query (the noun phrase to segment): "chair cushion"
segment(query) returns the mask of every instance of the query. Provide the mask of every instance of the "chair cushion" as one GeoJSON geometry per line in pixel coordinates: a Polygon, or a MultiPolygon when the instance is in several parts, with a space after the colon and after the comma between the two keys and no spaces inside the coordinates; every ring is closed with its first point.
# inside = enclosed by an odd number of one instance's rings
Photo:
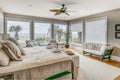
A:
{"type": "Polygon", "coordinates": [[[103,55],[104,53],[100,51],[93,50],[87,49],[83,49],[83,51],[90,53],[92,53],[98,55],[103,55]]]}
{"type": "Polygon", "coordinates": [[[100,49],[102,45],[103,44],[96,43],[92,45],[94,46],[93,50],[101,51],[100,50],[100,49]]]}
{"type": "Polygon", "coordinates": [[[86,46],[87,49],[93,49],[93,43],[87,43],[86,46]]]}

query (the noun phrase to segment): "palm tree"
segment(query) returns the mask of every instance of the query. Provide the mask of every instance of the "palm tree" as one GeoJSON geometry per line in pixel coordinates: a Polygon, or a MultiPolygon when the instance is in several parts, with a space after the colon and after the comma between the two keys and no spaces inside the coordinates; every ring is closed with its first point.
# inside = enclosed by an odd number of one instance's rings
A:
{"type": "Polygon", "coordinates": [[[14,26],[16,25],[12,25],[9,29],[9,32],[14,32],[16,34],[14,36],[16,40],[19,40],[19,36],[18,31],[19,33],[22,29],[20,25],[14,26]]]}
{"type": "Polygon", "coordinates": [[[64,33],[62,29],[57,26],[55,27],[57,27],[55,31],[56,37],[56,38],[60,44],[61,38],[62,37],[64,33]]]}
{"type": "MultiPolygon", "coordinates": [[[[56,40],[58,40],[59,43],[61,41],[61,37],[62,37],[64,33],[62,29],[60,28],[58,27],[60,26],[54,25],[54,36],[56,40]]],[[[48,28],[48,33],[52,32],[51,31],[51,27],[49,30],[48,28]]]]}

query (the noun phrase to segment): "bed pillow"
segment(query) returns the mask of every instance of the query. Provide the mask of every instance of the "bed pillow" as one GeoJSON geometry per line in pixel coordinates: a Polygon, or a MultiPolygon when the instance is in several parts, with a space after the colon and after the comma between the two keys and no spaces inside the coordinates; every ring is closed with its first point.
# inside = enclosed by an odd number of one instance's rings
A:
{"type": "Polygon", "coordinates": [[[8,66],[10,58],[9,57],[2,49],[1,47],[0,50],[0,66],[5,66],[3,67],[8,66]]]}
{"type": "Polygon", "coordinates": [[[17,40],[12,37],[8,37],[10,38],[7,40],[9,40],[19,46],[20,46],[17,40]]]}
{"type": "Polygon", "coordinates": [[[24,50],[19,44],[17,40],[12,37],[9,37],[9,40],[17,45],[20,50],[22,55],[25,55],[25,51],[24,50]]]}
{"type": "Polygon", "coordinates": [[[7,40],[8,41],[2,42],[2,48],[8,55],[12,60],[22,60],[22,57],[21,52],[17,45],[12,42],[7,40]]]}
{"type": "Polygon", "coordinates": [[[21,55],[25,55],[26,54],[24,49],[20,46],[17,47],[20,49],[21,53],[21,55]]]}

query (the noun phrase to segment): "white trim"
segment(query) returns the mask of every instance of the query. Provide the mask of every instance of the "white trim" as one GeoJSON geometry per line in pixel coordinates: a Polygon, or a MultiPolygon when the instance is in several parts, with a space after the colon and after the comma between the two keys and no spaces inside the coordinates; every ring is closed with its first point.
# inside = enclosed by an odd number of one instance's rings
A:
{"type": "Polygon", "coordinates": [[[101,17],[89,19],[85,20],[85,22],[89,22],[99,20],[108,19],[108,16],[103,16],[105,17],[101,17]]]}
{"type": "Polygon", "coordinates": [[[70,43],[70,45],[81,47],[82,47],[82,44],[76,43],[70,43]]]}
{"type": "Polygon", "coordinates": [[[111,58],[113,60],[119,61],[120,63],[120,57],[112,55],[111,58]]]}

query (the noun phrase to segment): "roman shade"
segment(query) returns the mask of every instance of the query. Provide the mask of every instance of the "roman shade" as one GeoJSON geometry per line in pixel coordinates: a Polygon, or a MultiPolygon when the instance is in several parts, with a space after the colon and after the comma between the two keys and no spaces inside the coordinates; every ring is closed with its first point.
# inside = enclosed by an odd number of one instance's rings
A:
{"type": "Polygon", "coordinates": [[[82,32],[83,30],[83,22],[77,22],[75,23],[71,23],[70,28],[71,26],[71,31],[74,32],[82,32]]]}

